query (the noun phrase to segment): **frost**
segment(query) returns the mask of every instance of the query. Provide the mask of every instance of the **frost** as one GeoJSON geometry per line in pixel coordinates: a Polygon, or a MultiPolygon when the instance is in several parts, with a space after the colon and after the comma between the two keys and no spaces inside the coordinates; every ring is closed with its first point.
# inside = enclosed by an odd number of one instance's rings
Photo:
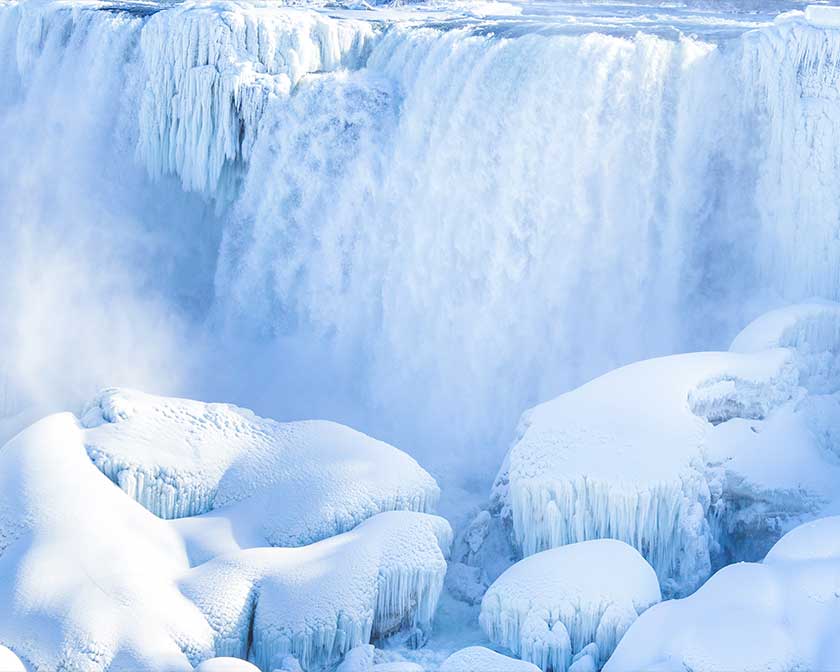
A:
{"type": "Polygon", "coordinates": [[[661,599],[656,573],[635,549],[617,540],[594,540],[541,552],[524,559],[506,571],[488,590],[482,602],[480,622],[491,641],[546,671],[565,672],[571,664],[589,656],[597,667],[610,655],[626,630],[640,613],[661,599]]]}
{"type": "Polygon", "coordinates": [[[128,390],[109,389],[100,393],[82,412],[87,453],[95,465],[131,497],[162,518],[192,516],[225,506],[235,509],[231,516],[238,523],[241,535],[260,537],[272,545],[294,546],[313,542],[347,530],[378,512],[392,510],[431,511],[440,493],[435,482],[411,457],[384,443],[336,423],[321,421],[278,423],[233,406],[154,396],[128,390]]]}
{"type": "Polygon", "coordinates": [[[827,670],[840,668],[840,656],[835,627],[840,613],[836,594],[840,585],[840,517],[821,519],[796,528],[780,540],[761,563],[740,563],[722,569],[691,597],[665,602],[650,609],[631,626],[605,667],[605,672],[648,670],[762,670],[780,672],[796,669],[827,670]]]}

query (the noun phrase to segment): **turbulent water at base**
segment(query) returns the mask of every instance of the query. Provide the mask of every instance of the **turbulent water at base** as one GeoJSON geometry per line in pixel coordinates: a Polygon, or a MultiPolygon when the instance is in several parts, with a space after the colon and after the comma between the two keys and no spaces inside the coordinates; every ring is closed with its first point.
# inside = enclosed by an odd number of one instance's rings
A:
{"type": "Polygon", "coordinates": [[[229,3],[166,5],[24,1],[0,5],[0,316],[0,405],[5,416],[31,407],[73,407],[100,386],[115,384],[239,403],[276,418],[325,417],[353,424],[440,466],[459,459],[481,474],[493,470],[521,410],[610,368],[639,358],[689,349],[725,347],[737,328],[767,306],[814,295],[840,299],[840,88],[840,31],[812,25],[799,12],[773,22],[771,15],[686,7],[665,16],[643,9],[610,22],[599,19],[599,6],[490,6],[484,13],[351,10],[229,3]],[[500,7],[514,11],[508,19],[491,16],[500,7]]]}

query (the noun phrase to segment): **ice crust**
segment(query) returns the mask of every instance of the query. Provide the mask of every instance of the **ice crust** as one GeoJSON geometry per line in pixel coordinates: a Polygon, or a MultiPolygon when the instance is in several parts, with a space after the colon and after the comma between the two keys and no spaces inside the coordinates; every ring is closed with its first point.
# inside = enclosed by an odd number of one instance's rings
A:
{"type": "Polygon", "coordinates": [[[494,494],[496,508],[511,522],[514,538],[524,554],[598,537],[620,539],[639,549],[655,568],[667,595],[687,594],[698,587],[714,569],[732,561],[760,559],[781,535],[802,521],[836,512],[838,467],[835,439],[840,428],[837,388],[838,347],[837,304],[819,303],[788,307],[761,317],[736,338],[732,348],[743,352],[686,354],[645,361],[623,367],[523,414],[518,436],[497,478],[494,494]]]}
{"type": "Polygon", "coordinates": [[[108,389],[99,394],[82,413],[87,452],[94,464],[130,496],[161,518],[187,517],[228,506],[224,520],[233,520],[240,534],[263,539],[268,545],[301,546],[350,529],[380,511],[397,510],[432,511],[440,494],[434,479],[405,453],[340,424],[324,421],[278,423],[233,406],[154,396],[130,390],[108,389]],[[259,511],[272,511],[270,519],[259,511]]]}
{"type": "Polygon", "coordinates": [[[650,609],[633,624],[604,668],[605,672],[648,670],[655,672],[675,672],[688,669],[703,672],[730,670],[761,670],[765,672],[783,672],[791,670],[830,670],[840,668],[840,644],[837,638],[837,624],[840,612],[837,596],[840,588],[840,517],[829,517],[804,524],[785,535],[771,550],[762,563],[739,563],[720,570],[691,597],[664,602],[650,609]]]}
{"type": "Polygon", "coordinates": [[[532,663],[503,655],[490,649],[479,646],[473,646],[459,650],[448,657],[440,666],[439,672],[476,672],[480,670],[488,672],[538,672],[539,668],[532,663]]]}
{"type": "Polygon", "coordinates": [[[532,662],[545,671],[566,672],[572,662],[588,656],[596,670],[609,657],[626,630],[639,614],[662,598],[655,571],[634,548],[620,541],[608,538],[572,544],[541,552],[521,560],[506,571],[490,586],[482,601],[480,623],[492,642],[509,650],[522,659],[532,662]]]}
{"type": "Polygon", "coordinates": [[[403,511],[378,514],[346,533],[300,548],[248,548],[248,542],[219,532],[218,522],[193,517],[192,539],[204,539],[203,547],[223,549],[223,554],[193,563],[188,541],[179,531],[178,522],[159,519],[115,487],[89,460],[85,446],[85,430],[74,416],[65,413],[47,417],[16,436],[0,450],[0,576],[14,578],[0,582],[0,638],[36,669],[131,670],[161,669],[186,671],[210,657],[232,655],[253,660],[263,671],[279,668],[290,654],[300,659],[305,670],[318,670],[333,664],[349,649],[400,629],[428,631],[444,577],[451,532],[446,521],[427,514],[403,511]]]}

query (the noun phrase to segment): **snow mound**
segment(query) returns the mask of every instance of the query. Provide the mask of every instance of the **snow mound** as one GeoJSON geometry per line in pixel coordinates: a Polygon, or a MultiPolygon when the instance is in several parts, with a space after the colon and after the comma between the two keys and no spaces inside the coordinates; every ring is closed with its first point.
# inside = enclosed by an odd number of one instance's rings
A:
{"type": "Polygon", "coordinates": [[[840,28],[840,10],[836,7],[820,5],[810,5],[805,8],[805,18],[811,24],[818,27],[829,28],[840,28]]]}
{"type": "Polygon", "coordinates": [[[249,511],[271,511],[270,519],[262,516],[262,537],[271,545],[295,546],[310,543],[350,529],[373,514],[389,510],[430,511],[440,495],[434,479],[406,454],[389,445],[344,426],[326,421],[280,423],[258,417],[249,411],[228,405],[154,396],[130,390],[110,389],[101,392],[82,413],[87,453],[98,468],[131,497],[163,519],[191,516],[250,499],[249,511]]]}
{"type": "Polygon", "coordinates": [[[626,630],[639,614],[662,599],[655,571],[634,548],[618,540],[603,539],[574,544],[542,552],[524,559],[504,572],[488,590],[482,602],[480,622],[491,641],[512,651],[521,658],[534,663],[543,670],[566,672],[575,654],[590,657],[596,669],[607,659],[626,630]]]}
{"type": "Polygon", "coordinates": [[[259,668],[255,666],[247,661],[237,658],[227,657],[217,657],[204,661],[195,668],[195,672],[259,672],[259,668]]]}
{"type": "Polygon", "coordinates": [[[814,301],[809,303],[797,304],[768,312],[753,321],[738,334],[729,348],[733,352],[756,352],[778,347],[790,348],[795,351],[802,385],[810,391],[818,393],[837,392],[840,382],[840,304],[826,301],[814,301]]]}
{"type": "Polygon", "coordinates": [[[481,646],[472,646],[461,650],[454,653],[445,660],[439,668],[439,672],[475,672],[480,670],[490,672],[539,672],[539,668],[532,663],[508,657],[481,646]]]}
{"type": "MultiPolygon", "coordinates": [[[[264,671],[282,666],[290,653],[305,662],[305,669],[318,669],[336,661],[353,646],[404,627],[411,631],[428,629],[444,577],[451,532],[446,521],[427,514],[403,511],[375,515],[354,530],[303,548],[236,548],[236,538],[217,544],[227,552],[195,567],[178,522],[159,519],[115,487],[87,458],[86,432],[74,416],[65,413],[47,417],[16,436],[0,450],[0,605],[0,639],[36,669],[133,670],[158,669],[186,672],[208,658],[231,655],[252,660],[264,671]]],[[[215,520],[194,519],[193,538],[217,535],[225,509],[219,509],[215,520]]]]}
{"type": "Polygon", "coordinates": [[[599,538],[617,538],[639,549],[655,569],[667,592],[690,592],[710,574],[710,534],[705,516],[712,501],[701,451],[710,430],[736,417],[760,419],[799,394],[797,371],[791,351],[778,349],[746,354],[713,352],[685,354],[643,361],[612,371],[577,389],[527,411],[520,422],[519,439],[512,447],[496,481],[494,496],[504,515],[511,520],[515,541],[525,555],[567,544],[599,538]]]}
{"type": "Polygon", "coordinates": [[[0,669],[3,672],[26,672],[26,669],[23,664],[17,656],[5,646],[0,645],[0,669]]]}
{"type": "Polygon", "coordinates": [[[840,670],[840,642],[837,637],[837,624],[840,619],[840,546],[840,517],[831,517],[812,522],[790,532],[778,542],[762,563],[742,563],[726,567],[717,573],[693,595],[685,599],[663,602],[642,615],[629,630],[604,668],[605,672],[652,670],[660,672],[691,669],[700,672],[731,670],[761,670],[765,672],[780,672],[792,670],[840,670]]]}

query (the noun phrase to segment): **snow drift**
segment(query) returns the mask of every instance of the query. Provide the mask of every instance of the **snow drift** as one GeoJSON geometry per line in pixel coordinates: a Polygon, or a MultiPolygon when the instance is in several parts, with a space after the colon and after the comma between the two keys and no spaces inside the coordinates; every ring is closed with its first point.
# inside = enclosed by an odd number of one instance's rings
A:
{"type": "MultiPolygon", "coordinates": [[[[374,516],[350,532],[299,548],[248,548],[248,541],[229,533],[220,512],[214,521],[192,518],[189,536],[180,534],[176,523],[157,518],[113,485],[89,460],[85,446],[85,431],[71,414],[47,416],[14,438],[0,450],[0,575],[11,579],[0,582],[0,639],[35,669],[135,670],[144,669],[190,670],[203,659],[232,654],[255,661],[264,671],[279,667],[289,654],[299,659],[306,669],[320,669],[335,662],[352,647],[400,630],[428,631],[444,577],[451,532],[446,521],[423,513],[387,512],[374,516]],[[222,554],[197,561],[191,547],[200,542],[202,549],[214,548],[222,554]]],[[[264,520],[271,520],[280,510],[263,510],[264,520]]]]}
{"type": "Polygon", "coordinates": [[[836,635],[840,606],[837,597],[840,586],[840,518],[833,517],[818,520],[796,528],[781,539],[761,563],[742,563],[723,568],[692,596],[657,605],[641,616],[628,631],[604,669],[608,672],[639,670],[666,672],[688,669],[704,672],[731,670],[761,670],[773,672],[796,669],[827,670],[840,668],[840,649],[836,635]]]}
{"type": "Polygon", "coordinates": [[[539,668],[528,662],[508,657],[484,647],[474,646],[462,649],[449,656],[440,666],[439,672],[474,672],[478,670],[484,670],[496,672],[538,672],[539,668]]]}

